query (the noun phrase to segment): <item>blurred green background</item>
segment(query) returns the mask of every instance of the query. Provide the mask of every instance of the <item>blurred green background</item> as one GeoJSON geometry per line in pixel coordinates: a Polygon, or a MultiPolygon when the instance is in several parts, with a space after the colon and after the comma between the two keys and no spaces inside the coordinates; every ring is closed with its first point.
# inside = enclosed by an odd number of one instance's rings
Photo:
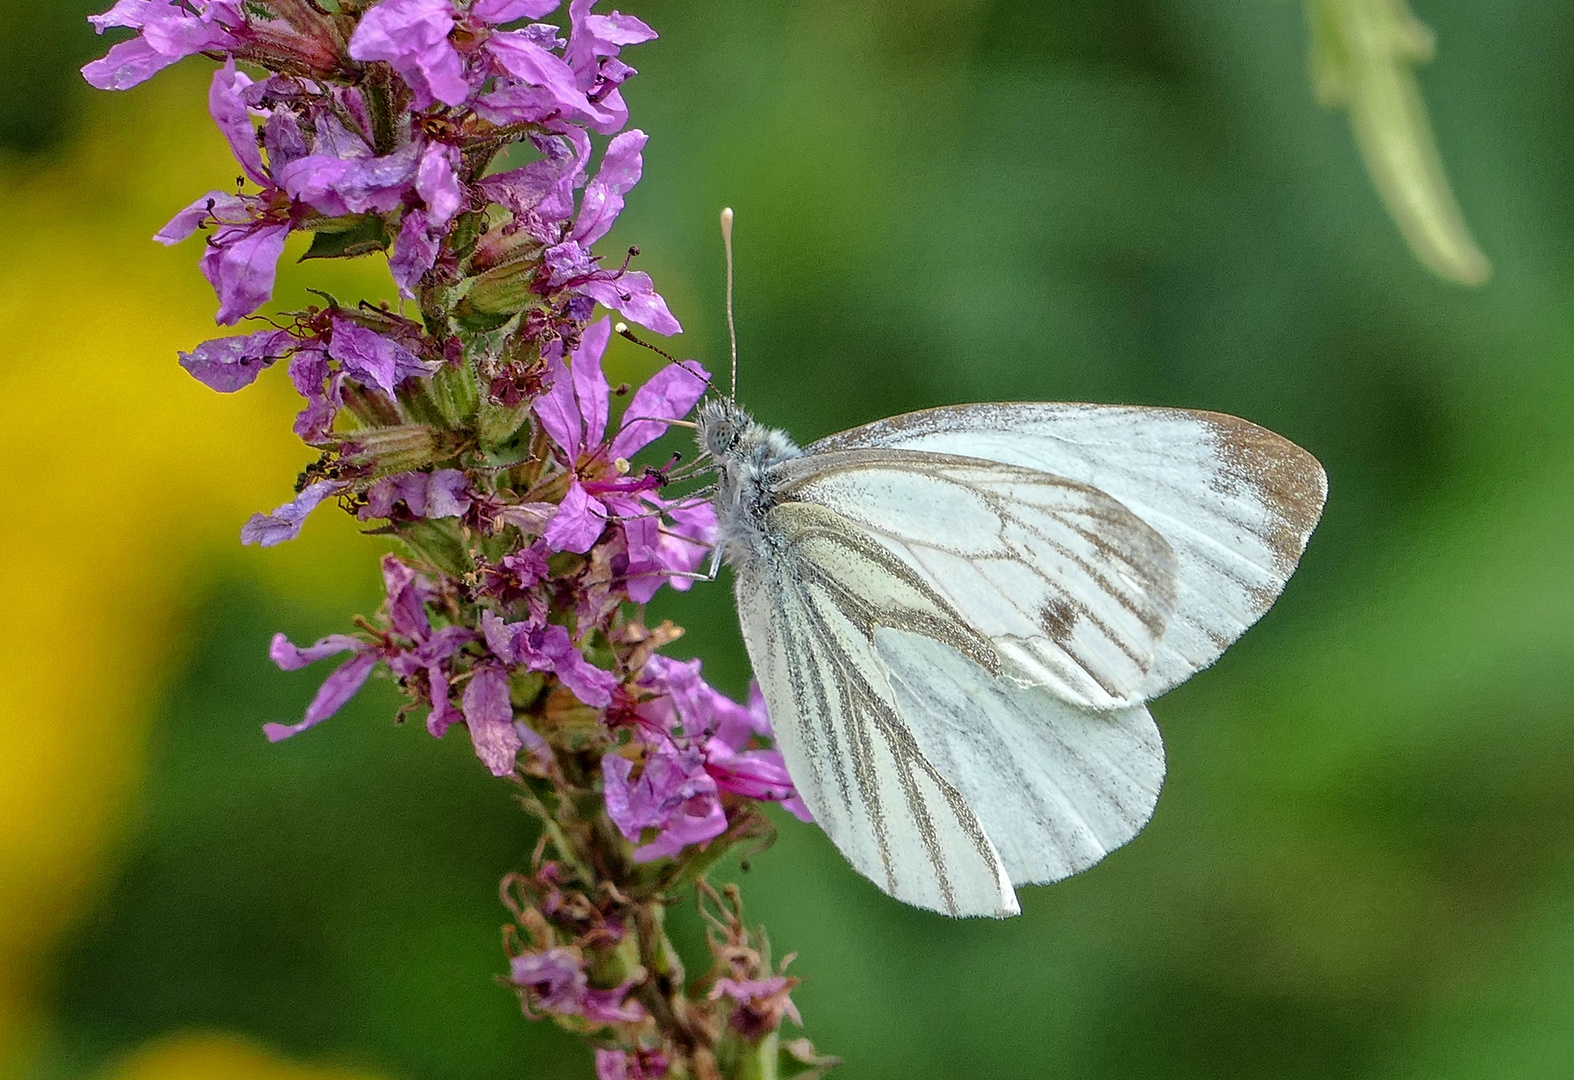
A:
{"type": "MultiPolygon", "coordinates": [[[[632,122],[651,133],[645,174],[607,250],[633,242],[688,331],[675,348],[720,366],[726,353],[716,209],[736,206],[742,400],[803,440],[902,410],[966,400],[1084,400],[1183,405],[1239,413],[1314,451],[1330,473],[1329,510],[1282,602],[1219,664],[1153,706],[1170,750],[1170,778],[1151,827],[1091,873],[1025,894],[1019,920],[957,923],[901,907],[854,874],[816,830],[784,819],[778,845],[736,876],[779,953],[794,951],[806,1032],[854,1078],[1564,1078],[1574,1074],[1574,7],[1529,0],[1418,0],[1440,50],[1420,77],[1456,194],[1495,273],[1477,290],[1440,281],[1416,262],[1375,193],[1345,119],[1313,100],[1304,12],[1294,4],[1208,0],[629,2],[664,38],[633,53],[632,122]]],[[[293,402],[282,377],[222,400],[187,379],[172,354],[210,335],[213,299],[195,270],[196,243],[165,252],[146,240],[176,208],[235,173],[202,108],[207,62],[197,59],[126,95],[94,95],[73,70],[103,49],[80,18],[108,2],[0,0],[0,454],[7,465],[0,570],[15,612],[5,631],[0,767],[0,1070],[29,1080],[324,1077],[453,1080],[589,1076],[589,1053],[547,1025],[527,1023],[503,988],[496,879],[526,862],[534,837],[463,743],[392,726],[393,694],[379,687],[309,736],[269,748],[257,725],[299,713],[317,680],[274,671],[264,651],[273,630],[310,639],[377,605],[374,544],[326,515],[286,549],[238,549],[233,534],[248,512],[281,503],[304,453],[287,434],[293,402]]],[[[748,678],[727,588],[715,585],[657,605],[691,631],[676,647],[737,693],[748,678]]],[[[387,293],[381,260],[286,270],[278,296],[289,307],[326,273],[342,292],[387,293]]],[[[649,371],[649,358],[622,346],[623,378],[649,371]]]]}

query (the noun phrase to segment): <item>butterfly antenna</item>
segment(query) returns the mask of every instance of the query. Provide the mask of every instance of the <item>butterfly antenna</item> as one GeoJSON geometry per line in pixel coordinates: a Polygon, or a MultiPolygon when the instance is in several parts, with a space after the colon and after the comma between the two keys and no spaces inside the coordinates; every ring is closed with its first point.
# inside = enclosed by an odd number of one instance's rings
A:
{"type": "Polygon", "coordinates": [[[676,358],[664,350],[635,336],[628,324],[620,321],[614,325],[614,332],[620,336],[643,348],[652,351],[665,358],[670,362],[677,363],[676,358]]]}
{"type": "MultiPolygon", "coordinates": [[[[656,346],[637,337],[625,322],[614,323],[613,331],[619,336],[641,347],[654,352],[698,378],[703,378],[696,371],[680,362],[671,354],[656,346]]],[[[693,422],[673,419],[663,422],[692,429],[696,426],[693,422]]],[[[710,379],[704,379],[707,386],[711,386],[710,379]]]]}
{"type": "Polygon", "coordinates": [[[730,344],[731,366],[731,385],[729,397],[732,402],[736,403],[737,374],[738,366],[737,340],[734,311],[734,265],[732,235],[734,212],[729,206],[720,212],[720,222],[724,244],[726,267],[726,310],[730,344]]]}

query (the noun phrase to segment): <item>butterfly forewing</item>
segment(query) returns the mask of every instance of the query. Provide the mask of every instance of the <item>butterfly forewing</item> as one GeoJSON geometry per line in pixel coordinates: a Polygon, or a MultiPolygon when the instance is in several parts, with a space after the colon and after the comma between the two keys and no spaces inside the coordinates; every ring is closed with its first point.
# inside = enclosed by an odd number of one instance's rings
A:
{"type": "MultiPolygon", "coordinates": [[[[950,639],[907,617],[906,609],[870,613],[878,625],[911,630],[948,642],[991,673],[1047,687],[1072,704],[1112,709],[1137,701],[1176,601],[1176,559],[1165,539],[1103,491],[1040,471],[960,456],[898,450],[812,453],[782,462],[771,470],[772,489],[780,502],[824,508],[854,528],[840,530],[866,546],[871,541],[901,561],[930,595],[950,639]]],[[[848,589],[848,605],[859,606],[862,594],[848,589]]]]}
{"type": "Polygon", "coordinates": [[[1073,404],[981,404],[946,407],[898,416],[829,437],[806,448],[810,459],[827,453],[903,449],[972,456],[1049,473],[1091,486],[1111,496],[1164,537],[1178,560],[1176,607],[1139,694],[1153,698],[1212,662],[1272,605],[1294,568],[1321,513],[1327,480],[1317,460],[1294,444],[1256,425],[1223,414],[1175,409],[1073,404]]]}

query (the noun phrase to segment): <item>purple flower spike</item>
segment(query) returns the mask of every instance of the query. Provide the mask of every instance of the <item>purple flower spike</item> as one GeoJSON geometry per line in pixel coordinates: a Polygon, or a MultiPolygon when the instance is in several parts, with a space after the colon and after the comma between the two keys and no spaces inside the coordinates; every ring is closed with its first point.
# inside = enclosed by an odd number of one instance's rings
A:
{"type": "Polygon", "coordinates": [[[285,330],[264,330],[248,335],[215,339],[200,344],[189,353],[178,353],[181,366],[210,388],[223,393],[234,392],[254,382],[260,372],[280,358],[294,346],[294,338],[285,330]]]}
{"type": "Polygon", "coordinates": [[[320,503],[344,490],[345,484],[333,481],[318,481],[306,487],[294,500],[281,506],[270,514],[255,513],[242,527],[241,538],[243,544],[256,544],[263,547],[271,547],[297,537],[306,518],[320,503]]]}

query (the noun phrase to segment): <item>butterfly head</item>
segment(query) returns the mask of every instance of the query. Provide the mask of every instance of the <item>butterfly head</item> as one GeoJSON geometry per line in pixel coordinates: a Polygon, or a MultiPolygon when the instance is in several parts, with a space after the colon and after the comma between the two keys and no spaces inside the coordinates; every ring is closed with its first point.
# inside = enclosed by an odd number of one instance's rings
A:
{"type": "Polygon", "coordinates": [[[784,432],[761,425],[733,401],[726,399],[713,399],[702,404],[696,414],[696,438],[700,449],[723,469],[730,465],[761,470],[778,460],[799,455],[801,451],[784,432]]]}

